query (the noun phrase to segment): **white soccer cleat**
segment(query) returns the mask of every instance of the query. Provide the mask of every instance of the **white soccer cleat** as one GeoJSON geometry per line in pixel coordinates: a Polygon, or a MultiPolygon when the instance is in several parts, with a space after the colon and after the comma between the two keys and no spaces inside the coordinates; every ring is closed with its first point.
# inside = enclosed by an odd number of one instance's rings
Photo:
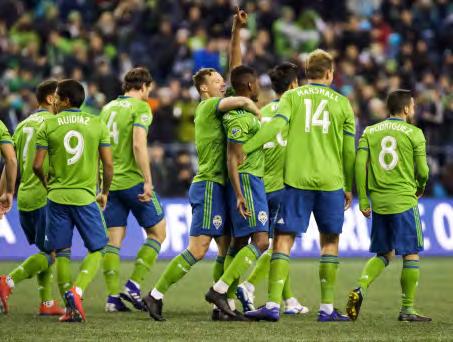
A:
{"type": "Polygon", "coordinates": [[[309,313],[309,308],[299,303],[297,299],[293,298],[284,301],[285,305],[284,314],[288,315],[305,314],[309,313]]]}

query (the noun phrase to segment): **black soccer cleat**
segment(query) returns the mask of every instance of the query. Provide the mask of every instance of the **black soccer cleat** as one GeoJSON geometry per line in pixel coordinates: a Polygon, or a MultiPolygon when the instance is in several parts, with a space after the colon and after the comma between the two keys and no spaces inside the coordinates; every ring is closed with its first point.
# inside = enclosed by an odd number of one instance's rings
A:
{"type": "Polygon", "coordinates": [[[156,321],[166,321],[166,320],[162,315],[162,311],[163,303],[162,299],[157,300],[149,294],[143,298],[143,303],[151,318],[152,318],[156,321]]]}
{"type": "Polygon", "coordinates": [[[363,296],[360,288],[356,288],[350,292],[347,303],[346,310],[348,317],[353,321],[355,321],[358,317],[363,300],[363,296]]]}
{"type": "Polygon", "coordinates": [[[229,316],[221,311],[220,309],[216,308],[214,308],[212,312],[212,313],[211,317],[212,321],[228,321],[230,317],[231,316],[229,316]]]}
{"type": "Polygon", "coordinates": [[[205,295],[205,300],[210,303],[213,304],[224,313],[228,315],[233,317],[236,316],[235,312],[229,307],[227,299],[227,295],[226,293],[222,294],[217,292],[211,287],[205,295]]]}
{"type": "Polygon", "coordinates": [[[402,311],[399,315],[398,320],[404,322],[431,322],[432,320],[432,318],[424,316],[421,315],[415,312],[413,313],[402,313],[402,311]]]}

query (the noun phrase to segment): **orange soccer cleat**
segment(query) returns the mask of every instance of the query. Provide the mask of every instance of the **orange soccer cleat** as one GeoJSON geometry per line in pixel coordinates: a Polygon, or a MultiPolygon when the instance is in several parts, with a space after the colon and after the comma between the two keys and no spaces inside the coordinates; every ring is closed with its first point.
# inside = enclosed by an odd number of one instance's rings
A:
{"type": "Polygon", "coordinates": [[[0,313],[2,312],[5,314],[9,313],[8,312],[8,299],[11,293],[12,293],[12,289],[8,284],[8,276],[4,275],[0,275],[0,313]]]}
{"type": "Polygon", "coordinates": [[[65,309],[59,306],[56,301],[49,301],[51,302],[47,302],[41,303],[39,310],[39,315],[44,316],[60,316],[65,315],[65,309]]]}

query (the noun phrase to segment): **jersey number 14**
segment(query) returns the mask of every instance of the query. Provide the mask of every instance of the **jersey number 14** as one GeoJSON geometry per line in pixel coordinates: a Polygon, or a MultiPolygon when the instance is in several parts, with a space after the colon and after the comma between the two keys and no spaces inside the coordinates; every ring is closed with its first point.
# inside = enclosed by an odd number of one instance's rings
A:
{"type": "Polygon", "coordinates": [[[310,132],[313,125],[314,126],[318,126],[322,127],[322,133],[327,134],[329,130],[329,127],[331,123],[329,120],[329,112],[326,110],[324,110],[328,102],[328,100],[323,99],[319,104],[314,113],[313,112],[312,103],[314,102],[310,99],[304,99],[304,104],[306,109],[305,124],[305,132],[310,132]],[[322,120],[321,118],[322,115],[322,120]]]}

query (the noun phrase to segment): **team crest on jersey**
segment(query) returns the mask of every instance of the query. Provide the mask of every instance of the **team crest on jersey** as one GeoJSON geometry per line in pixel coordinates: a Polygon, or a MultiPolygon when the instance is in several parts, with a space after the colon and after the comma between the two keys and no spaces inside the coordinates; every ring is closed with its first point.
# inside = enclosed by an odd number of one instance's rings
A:
{"type": "Polygon", "coordinates": [[[264,211],[260,211],[258,214],[258,220],[263,224],[261,225],[265,225],[265,224],[268,220],[268,216],[266,212],[264,211]]]}
{"type": "Polygon", "coordinates": [[[219,229],[222,224],[223,221],[221,216],[219,215],[215,215],[213,218],[213,224],[216,229],[219,229]]]}
{"type": "Polygon", "coordinates": [[[149,122],[150,118],[147,114],[142,114],[141,117],[140,116],[142,122],[146,124],[149,122]]]}
{"type": "Polygon", "coordinates": [[[232,136],[235,137],[239,136],[240,132],[241,134],[241,129],[237,127],[235,127],[231,129],[232,136]]]}

